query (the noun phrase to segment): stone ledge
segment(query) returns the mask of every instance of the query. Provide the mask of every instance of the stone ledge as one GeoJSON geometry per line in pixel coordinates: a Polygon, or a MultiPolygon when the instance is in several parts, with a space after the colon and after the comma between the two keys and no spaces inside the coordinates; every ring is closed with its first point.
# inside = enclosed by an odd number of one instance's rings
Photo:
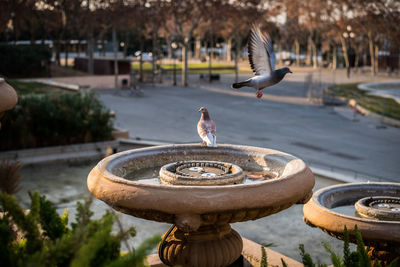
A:
{"type": "Polygon", "coordinates": [[[113,150],[118,148],[119,144],[119,140],[111,140],[111,141],[77,144],[62,146],[58,146],[38,148],[27,149],[19,150],[15,150],[0,152],[0,160],[3,159],[18,160],[24,165],[46,163],[51,163],[67,161],[78,161],[87,159],[100,158],[104,156],[108,147],[111,147],[113,150]]]}
{"type": "Polygon", "coordinates": [[[80,86],[78,85],[65,83],[54,81],[51,79],[47,79],[39,78],[37,79],[20,79],[20,81],[29,82],[35,82],[44,84],[52,86],[59,87],[65,89],[74,91],[78,91],[82,89],[86,89],[89,87],[87,86],[80,86]]]}
{"type": "MultiPolygon", "coordinates": [[[[248,267],[259,267],[261,263],[262,253],[262,246],[252,241],[242,237],[243,243],[243,252],[242,250],[243,263],[237,266],[248,267]]],[[[267,256],[269,266],[282,266],[281,258],[283,259],[289,267],[301,267],[304,265],[299,262],[281,254],[266,247],[265,249],[267,256]]],[[[157,254],[152,254],[147,257],[147,262],[150,267],[168,267],[162,263],[157,254]]]]}

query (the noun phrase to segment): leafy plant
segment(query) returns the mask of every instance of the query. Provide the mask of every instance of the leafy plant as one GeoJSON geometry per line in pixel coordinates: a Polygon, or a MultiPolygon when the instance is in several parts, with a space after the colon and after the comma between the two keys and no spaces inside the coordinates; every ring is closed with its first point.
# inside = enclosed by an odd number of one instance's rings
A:
{"type": "Polygon", "coordinates": [[[12,196],[5,193],[0,193],[0,203],[3,215],[0,219],[0,262],[6,266],[106,266],[145,266],[144,260],[147,254],[153,249],[160,239],[159,235],[147,240],[138,247],[136,251],[121,255],[120,250],[121,240],[127,237],[133,237],[136,233],[135,229],[122,230],[117,234],[112,233],[113,224],[118,218],[113,214],[108,212],[99,220],[90,219],[93,214],[90,210],[90,200],[83,203],[78,203],[76,218],[76,222],[68,226],[68,212],[59,217],[52,203],[36,192],[31,195],[31,204],[30,211],[26,212],[20,207],[12,196]]]}
{"type": "Polygon", "coordinates": [[[260,267],[268,267],[267,258],[267,254],[264,246],[261,247],[262,251],[262,255],[260,267]]]}
{"type": "MultiPolygon", "coordinates": [[[[350,251],[349,240],[349,235],[348,231],[346,227],[344,229],[344,238],[343,257],[340,255],[334,252],[330,245],[328,243],[324,243],[323,245],[327,252],[330,253],[332,263],[334,267],[379,267],[383,265],[377,260],[373,262],[368,253],[365,246],[360,232],[355,225],[355,234],[357,245],[356,251],[350,251]]],[[[300,253],[304,266],[309,267],[314,267],[316,266],[311,257],[310,254],[306,253],[303,244],[299,244],[300,253]]],[[[398,258],[396,258],[390,263],[385,266],[387,267],[393,267],[397,266],[398,258]]],[[[324,264],[318,264],[319,267],[328,266],[324,264]]]]}
{"type": "Polygon", "coordinates": [[[33,94],[21,96],[18,103],[15,108],[6,113],[2,121],[3,126],[0,132],[0,138],[4,141],[0,143],[0,150],[21,149],[47,146],[64,145],[79,143],[92,142],[108,140],[112,138],[112,122],[109,112],[103,105],[94,93],[82,93],[70,94],[66,93],[54,94],[33,94]]]}
{"type": "MultiPolygon", "coordinates": [[[[269,244],[263,245],[261,247],[262,255],[260,265],[260,267],[268,267],[268,259],[267,254],[265,248],[265,247],[276,246],[272,243],[267,243],[269,244]]],[[[282,267],[287,267],[287,263],[281,258],[281,261],[282,267]]]]}

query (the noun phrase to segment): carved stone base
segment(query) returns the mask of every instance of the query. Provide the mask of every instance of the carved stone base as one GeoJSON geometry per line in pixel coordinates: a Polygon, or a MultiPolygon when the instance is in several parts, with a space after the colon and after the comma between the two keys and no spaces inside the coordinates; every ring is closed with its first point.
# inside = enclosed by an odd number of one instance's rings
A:
{"type": "Polygon", "coordinates": [[[169,266],[178,266],[176,265],[191,267],[220,267],[227,266],[231,264],[240,257],[243,246],[242,240],[239,234],[231,228],[229,224],[225,224],[223,225],[215,225],[201,226],[196,232],[183,232],[176,227],[172,230],[163,243],[160,243],[158,248],[160,257],[165,264],[169,266]]]}

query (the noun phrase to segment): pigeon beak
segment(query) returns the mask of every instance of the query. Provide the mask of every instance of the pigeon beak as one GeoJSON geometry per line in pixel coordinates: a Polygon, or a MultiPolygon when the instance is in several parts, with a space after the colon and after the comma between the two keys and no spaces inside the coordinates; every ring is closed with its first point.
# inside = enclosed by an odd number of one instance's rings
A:
{"type": "Polygon", "coordinates": [[[201,112],[201,109],[199,109],[198,112],[201,112]]]}
{"type": "Polygon", "coordinates": [[[293,73],[293,72],[289,70],[289,73],[293,73]]]}

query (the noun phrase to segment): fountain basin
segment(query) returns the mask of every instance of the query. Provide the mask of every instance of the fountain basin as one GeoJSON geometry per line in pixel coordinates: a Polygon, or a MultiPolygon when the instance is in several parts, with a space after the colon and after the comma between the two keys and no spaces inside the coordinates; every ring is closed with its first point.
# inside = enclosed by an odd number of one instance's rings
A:
{"type": "Polygon", "coordinates": [[[112,207],[124,213],[146,219],[174,224],[165,234],[158,248],[160,260],[168,266],[202,266],[207,267],[228,266],[240,257],[243,245],[240,235],[230,227],[230,223],[257,219],[280,211],[298,203],[305,203],[311,196],[315,177],[303,161],[291,155],[270,149],[235,145],[220,145],[216,148],[205,147],[197,144],[186,144],[184,145],[170,145],[131,150],[109,156],[98,163],[89,174],[87,184],[91,193],[112,207]],[[230,184],[209,185],[210,177],[203,178],[196,176],[195,180],[201,181],[200,185],[193,185],[192,180],[184,185],[162,183],[152,174],[167,171],[166,183],[171,178],[186,178],[187,171],[196,171],[207,161],[207,168],[214,168],[208,174],[213,173],[219,181],[230,180],[233,173],[241,179],[230,184]],[[251,182],[243,182],[243,172],[250,177],[251,182]]]}
{"type": "Polygon", "coordinates": [[[400,184],[396,183],[353,183],[347,184],[331,186],[321,189],[314,193],[313,197],[303,206],[304,218],[306,223],[319,228],[330,235],[343,240],[343,233],[345,225],[349,231],[350,236],[354,235],[354,227],[357,226],[361,233],[365,244],[374,247],[400,247],[400,221],[380,220],[356,217],[333,211],[332,209],[342,206],[354,205],[359,200],[368,197],[380,196],[391,197],[398,197],[400,194],[400,184]]]}
{"type": "Polygon", "coordinates": [[[89,190],[98,198],[118,210],[137,217],[163,222],[175,223],[180,215],[195,214],[201,216],[201,224],[212,224],[221,220],[228,223],[257,219],[277,212],[287,208],[296,203],[303,203],[309,199],[314,182],[312,173],[303,161],[291,155],[270,149],[235,145],[221,145],[217,148],[209,148],[194,144],[186,145],[170,145],[132,150],[115,154],[104,159],[90,172],[87,182],[89,190]],[[235,164],[248,171],[264,171],[278,173],[277,178],[260,181],[254,183],[217,186],[189,186],[161,184],[157,185],[127,180],[123,177],[133,171],[151,167],[156,168],[172,162],[184,161],[186,160],[216,160],[235,164]]]}

